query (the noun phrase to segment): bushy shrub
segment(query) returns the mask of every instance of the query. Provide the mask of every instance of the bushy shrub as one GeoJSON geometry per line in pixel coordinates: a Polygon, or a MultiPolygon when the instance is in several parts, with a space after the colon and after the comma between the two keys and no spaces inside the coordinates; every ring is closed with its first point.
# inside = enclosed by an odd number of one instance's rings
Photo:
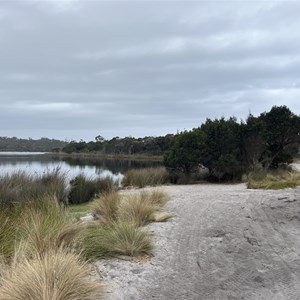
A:
{"type": "Polygon", "coordinates": [[[141,188],[147,186],[152,186],[161,185],[166,183],[169,182],[169,179],[167,170],[163,167],[154,168],[152,167],[153,168],[131,169],[125,172],[124,177],[121,183],[125,186],[137,186],[141,188]]]}
{"type": "Polygon", "coordinates": [[[101,178],[87,178],[85,175],[81,174],[72,179],[70,183],[71,186],[68,198],[70,204],[78,204],[88,202],[92,200],[97,194],[108,192],[113,190],[116,188],[116,184],[113,179],[114,178],[109,177],[101,178]]]}

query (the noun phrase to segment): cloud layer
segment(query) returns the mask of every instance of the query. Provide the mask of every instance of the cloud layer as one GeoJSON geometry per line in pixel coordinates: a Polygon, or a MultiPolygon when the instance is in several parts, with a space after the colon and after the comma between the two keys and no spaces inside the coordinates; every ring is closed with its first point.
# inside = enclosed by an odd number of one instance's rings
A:
{"type": "Polygon", "coordinates": [[[93,139],[98,133],[108,138],[115,136],[129,136],[162,135],[196,127],[208,117],[234,116],[244,119],[249,112],[256,114],[268,110],[274,105],[288,105],[294,113],[300,114],[300,81],[299,74],[300,60],[299,3],[282,1],[271,2],[267,1],[178,1],[84,1],[68,0],[60,1],[25,0],[0,2],[0,135],[26,137],[37,137],[46,136],[65,139],[93,139]]]}

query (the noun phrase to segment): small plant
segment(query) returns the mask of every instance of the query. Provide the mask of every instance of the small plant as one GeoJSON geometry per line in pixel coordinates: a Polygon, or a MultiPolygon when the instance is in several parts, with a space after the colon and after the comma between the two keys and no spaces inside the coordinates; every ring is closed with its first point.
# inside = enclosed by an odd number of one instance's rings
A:
{"type": "Polygon", "coordinates": [[[112,257],[120,255],[127,255],[134,256],[147,253],[153,248],[151,238],[149,233],[137,227],[133,224],[129,222],[116,222],[109,226],[92,227],[88,228],[84,231],[81,246],[83,255],[89,259],[95,259],[107,257],[112,257]]]}
{"type": "Polygon", "coordinates": [[[0,279],[0,299],[11,300],[19,299],[42,300],[82,300],[95,299],[99,294],[100,288],[99,284],[91,282],[88,278],[90,271],[90,267],[80,259],[78,255],[71,253],[60,248],[47,251],[44,256],[35,256],[31,258],[26,257],[20,261],[20,259],[9,268],[0,279]]]}
{"type": "Polygon", "coordinates": [[[99,178],[93,179],[95,178],[88,178],[82,174],[74,178],[70,183],[71,187],[68,198],[70,204],[78,204],[88,202],[92,200],[97,194],[108,192],[113,190],[116,188],[116,184],[111,177],[99,178]]]}
{"type": "Polygon", "coordinates": [[[122,184],[125,186],[136,186],[141,188],[147,186],[153,186],[160,185],[164,184],[168,182],[168,173],[165,167],[160,167],[158,168],[154,168],[132,169],[125,172],[123,180],[122,179],[122,184]]]}

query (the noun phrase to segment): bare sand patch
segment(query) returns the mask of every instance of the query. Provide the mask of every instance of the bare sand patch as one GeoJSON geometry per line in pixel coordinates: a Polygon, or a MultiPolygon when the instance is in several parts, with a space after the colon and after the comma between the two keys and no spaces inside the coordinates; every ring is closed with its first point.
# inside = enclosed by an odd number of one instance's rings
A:
{"type": "MultiPolygon", "coordinates": [[[[200,185],[166,186],[162,188],[171,196],[171,201],[166,205],[166,210],[173,213],[174,217],[165,223],[154,223],[146,226],[154,235],[155,248],[152,259],[118,260],[107,260],[96,262],[101,274],[107,285],[107,300],[127,299],[146,300],[151,299],[169,300],[174,299],[246,299],[257,300],[261,299],[292,300],[300,299],[300,188],[275,191],[269,190],[247,190],[245,184],[228,185],[200,184],[200,185]]],[[[123,191],[127,193],[136,191],[123,191]]]]}

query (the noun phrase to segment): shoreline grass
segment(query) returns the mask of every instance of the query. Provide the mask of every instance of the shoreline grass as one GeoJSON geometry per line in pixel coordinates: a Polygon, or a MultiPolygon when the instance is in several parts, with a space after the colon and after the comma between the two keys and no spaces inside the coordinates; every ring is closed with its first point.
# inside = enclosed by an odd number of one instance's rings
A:
{"type": "Polygon", "coordinates": [[[146,186],[155,186],[164,184],[169,182],[169,176],[168,172],[165,167],[149,167],[151,168],[135,169],[131,169],[125,172],[124,177],[122,181],[122,185],[126,187],[127,186],[136,186],[140,188],[142,188],[146,186]]]}
{"type": "Polygon", "coordinates": [[[0,299],[16,299],[49,300],[90,299],[95,291],[101,292],[101,288],[95,286],[88,277],[90,270],[88,263],[92,260],[123,255],[134,256],[148,254],[153,249],[152,236],[146,229],[140,227],[148,223],[156,221],[162,222],[169,219],[171,214],[160,211],[170,198],[164,192],[157,190],[150,192],[141,192],[135,195],[120,195],[112,188],[104,189],[106,193],[98,194],[99,199],[93,202],[66,206],[64,201],[54,192],[56,185],[61,189],[58,173],[54,173],[43,177],[39,177],[37,183],[33,177],[26,178],[24,172],[0,180],[0,190],[8,191],[5,185],[11,178],[14,189],[12,194],[7,193],[1,198],[0,227],[0,299]],[[81,215],[89,210],[100,220],[85,224],[78,220],[81,215]],[[41,189],[40,184],[45,185],[41,189]]]}
{"type": "Polygon", "coordinates": [[[252,189],[277,189],[294,188],[300,185],[300,172],[295,171],[281,170],[275,170],[277,171],[262,172],[252,173],[248,174],[246,180],[247,188],[252,189]]]}

